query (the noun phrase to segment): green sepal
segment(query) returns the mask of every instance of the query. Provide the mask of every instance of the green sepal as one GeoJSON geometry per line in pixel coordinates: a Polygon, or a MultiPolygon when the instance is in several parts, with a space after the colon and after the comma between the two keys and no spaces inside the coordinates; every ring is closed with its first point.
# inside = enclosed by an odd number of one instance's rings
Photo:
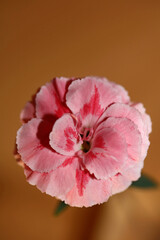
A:
{"type": "Polygon", "coordinates": [[[68,205],[64,203],[66,202],[61,201],[60,200],[54,212],[54,215],[57,216],[67,208],[68,206],[68,205]]]}
{"type": "Polygon", "coordinates": [[[133,182],[132,181],[131,187],[146,188],[153,188],[157,186],[157,183],[149,177],[143,174],[141,176],[137,181],[133,182]]]}

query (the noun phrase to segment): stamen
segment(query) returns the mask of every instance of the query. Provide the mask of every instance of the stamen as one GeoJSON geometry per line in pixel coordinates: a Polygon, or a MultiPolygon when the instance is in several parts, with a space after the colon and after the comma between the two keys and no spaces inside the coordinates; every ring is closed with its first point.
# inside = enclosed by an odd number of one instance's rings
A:
{"type": "Polygon", "coordinates": [[[90,149],[90,142],[86,141],[83,141],[82,147],[82,151],[85,153],[87,153],[90,149]]]}

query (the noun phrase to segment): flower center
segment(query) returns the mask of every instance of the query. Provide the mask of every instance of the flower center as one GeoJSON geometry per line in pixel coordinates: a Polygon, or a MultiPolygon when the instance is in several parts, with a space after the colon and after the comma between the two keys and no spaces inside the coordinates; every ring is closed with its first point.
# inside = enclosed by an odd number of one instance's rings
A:
{"type": "Polygon", "coordinates": [[[83,143],[81,147],[82,147],[82,151],[85,153],[87,153],[90,149],[90,142],[88,141],[83,141],[83,143]]]}

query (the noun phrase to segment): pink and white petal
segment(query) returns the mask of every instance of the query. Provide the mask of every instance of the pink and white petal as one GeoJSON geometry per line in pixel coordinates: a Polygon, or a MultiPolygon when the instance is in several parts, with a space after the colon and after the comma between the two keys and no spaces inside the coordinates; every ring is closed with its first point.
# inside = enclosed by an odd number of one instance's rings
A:
{"type": "Polygon", "coordinates": [[[104,78],[91,77],[87,77],[80,80],[77,80],[71,83],[68,89],[68,91],[66,97],[67,105],[74,114],[80,113],[84,128],[85,127],[91,127],[103,112],[108,105],[114,102],[121,102],[122,98],[116,88],[113,88],[111,84],[104,78]],[[87,119],[86,121],[86,117],[90,114],[89,120],[87,119]],[[93,117],[94,119],[91,118],[93,117]]]}
{"type": "Polygon", "coordinates": [[[79,195],[82,196],[86,187],[87,183],[88,183],[91,176],[90,175],[88,172],[89,171],[78,169],[76,171],[76,180],[78,192],[79,195]]]}
{"type": "Polygon", "coordinates": [[[67,89],[71,82],[75,80],[75,78],[69,78],[62,77],[58,78],[55,78],[54,82],[54,86],[58,94],[61,101],[62,102],[66,101],[65,100],[65,96],[67,91],[67,89]]]}
{"type": "Polygon", "coordinates": [[[36,185],[38,189],[47,194],[54,196],[63,201],[65,200],[65,197],[67,193],[68,192],[72,189],[75,184],[76,180],[75,176],[76,174],[76,169],[78,166],[78,160],[77,158],[73,158],[71,163],[64,166],[63,165],[54,170],[51,171],[47,173],[42,173],[34,171],[27,167],[25,167],[24,173],[25,173],[27,180],[31,185],[36,185]]]}
{"type": "Polygon", "coordinates": [[[128,162],[127,160],[126,166],[123,167],[121,171],[122,175],[123,175],[127,178],[132,181],[135,181],[139,179],[141,175],[141,171],[144,165],[144,161],[137,162],[130,160],[128,162]]]}
{"type": "Polygon", "coordinates": [[[141,135],[137,127],[134,123],[134,122],[127,118],[121,118],[109,117],[104,121],[97,127],[96,132],[104,128],[109,127],[115,129],[125,138],[127,145],[128,156],[132,159],[138,161],[140,161],[141,157],[141,153],[142,141],[141,135]]]}
{"type": "Polygon", "coordinates": [[[20,114],[20,119],[22,123],[26,123],[33,118],[34,118],[35,114],[35,107],[33,103],[31,102],[27,102],[22,110],[20,114]]]}
{"type": "Polygon", "coordinates": [[[132,183],[126,176],[119,173],[117,174],[113,177],[111,178],[112,186],[112,195],[118,193],[119,193],[127,189],[131,184],[132,183]]]}
{"type": "Polygon", "coordinates": [[[61,155],[55,152],[49,145],[49,134],[52,128],[52,124],[49,123],[49,122],[34,118],[27,123],[22,126],[18,131],[17,136],[17,144],[18,152],[21,156],[22,161],[26,164],[34,171],[46,172],[51,171],[51,170],[56,168],[62,164],[65,159],[64,156],[61,155]]]}
{"type": "Polygon", "coordinates": [[[110,128],[105,128],[95,133],[91,147],[90,151],[84,154],[84,164],[85,166],[91,174],[94,174],[97,179],[106,179],[113,176],[122,169],[123,165],[124,165],[128,158],[127,147],[125,139],[114,129],[110,128]]]}
{"type": "MultiPolygon", "coordinates": [[[[60,93],[59,91],[55,85],[55,79],[52,80],[52,81],[48,83],[44,86],[42,86],[40,90],[36,96],[36,116],[39,118],[52,119],[53,117],[53,120],[58,118],[62,116],[65,112],[69,112],[69,109],[63,104],[61,100],[63,97],[62,95],[64,92],[65,85],[67,84],[67,80],[66,79],[64,80],[63,78],[63,88],[60,93]]],[[[61,80],[61,86],[62,84],[62,78],[61,80]]]]}
{"type": "Polygon", "coordinates": [[[64,114],[63,116],[56,121],[50,134],[50,144],[53,149],[57,152],[64,155],[68,156],[72,156],[75,152],[80,150],[81,149],[82,141],[77,131],[74,120],[71,115],[72,114],[64,114]]]}
{"type": "Polygon", "coordinates": [[[121,170],[121,174],[126,177],[129,181],[135,181],[139,178],[141,174],[141,170],[143,167],[143,161],[141,161],[141,148],[142,142],[141,135],[135,124],[130,120],[126,118],[118,118],[110,117],[105,121],[104,121],[100,124],[96,130],[97,131],[106,127],[110,127],[115,129],[121,134],[125,137],[127,145],[128,154],[129,158],[123,166],[121,170]]]}
{"type": "Polygon", "coordinates": [[[152,124],[150,116],[146,113],[146,109],[144,107],[142,103],[135,103],[131,105],[131,106],[136,108],[142,115],[143,122],[145,127],[145,131],[147,135],[151,133],[152,131],[152,124]]]}
{"type": "Polygon", "coordinates": [[[145,156],[146,158],[148,148],[150,143],[149,144],[148,135],[147,137],[144,129],[144,125],[141,113],[136,109],[126,104],[120,103],[115,103],[108,107],[106,110],[99,119],[98,122],[99,123],[100,123],[105,120],[107,119],[105,118],[112,117],[127,118],[132,121],[133,121],[134,124],[137,125],[139,131],[140,131],[142,138],[142,143],[141,156],[141,160],[144,160],[145,156]]]}
{"type": "Polygon", "coordinates": [[[122,170],[121,173],[116,174],[115,176],[111,178],[112,184],[113,182],[112,190],[112,194],[115,194],[121,192],[125,190],[131,185],[132,181],[136,181],[140,178],[141,174],[141,171],[143,167],[144,163],[143,161],[139,162],[136,162],[129,160],[131,162],[130,164],[127,160],[127,163],[123,170],[122,168],[122,170]]]}
{"type": "Polygon", "coordinates": [[[110,82],[114,88],[116,88],[119,93],[120,96],[121,94],[122,101],[120,102],[128,104],[130,102],[130,98],[128,94],[128,93],[124,87],[120,85],[113,82],[110,82]]]}
{"type": "Polygon", "coordinates": [[[74,187],[67,193],[66,197],[65,202],[71,206],[80,207],[88,207],[93,206],[93,205],[102,203],[107,201],[111,194],[111,187],[112,185],[110,179],[104,180],[98,180],[95,178],[90,176],[87,172],[79,170],[78,171],[79,179],[80,183],[74,185],[74,187]],[[79,190],[80,186],[81,184],[83,188],[83,192],[81,195],[79,190]],[[96,194],[95,192],[96,189],[96,194]]]}
{"type": "Polygon", "coordinates": [[[115,103],[111,105],[110,105],[102,115],[99,119],[98,122],[99,123],[103,121],[108,117],[112,117],[127,118],[134,122],[137,126],[140,132],[142,133],[144,129],[143,129],[144,127],[142,117],[138,110],[126,104],[120,103],[115,103]]]}

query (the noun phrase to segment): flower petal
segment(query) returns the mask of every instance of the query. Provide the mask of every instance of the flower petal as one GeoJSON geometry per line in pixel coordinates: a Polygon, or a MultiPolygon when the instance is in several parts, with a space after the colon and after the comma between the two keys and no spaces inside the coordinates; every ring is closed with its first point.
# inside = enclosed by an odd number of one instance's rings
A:
{"type": "Polygon", "coordinates": [[[77,80],[71,83],[68,89],[67,96],[66,94],[67,105],[74,114],[79,114],[79,120],[81,120],[83,124],[83,127],[92,127],[97,120],[103,112],[107,106],[114,102],[120,102],[122,101],[122,97],[120,93],[117,89],[113,87],[111,83],[106,80],[108,79],[102,78],[91,77],[87,77],[80,80],[77,80]]]}
{"type": "Polygon", "coordinates": [[[72,189],[73,190],[70,190],[66,196],[65,202],[70,205],[73,206],[80,207],[84,207],[82,206],[88,207],[93,206],[93,205],[102,203],[106,201],[107,201],[111,194],[111,188],[112,184],[110,180],[111,179],[103,180],[98,180],[95,178],[90,176],[88,172],[80,170],[77,170],[77,174],[76,175],[78,179],[77,182],[72,189]],[[83,186],[83,192],[81,195],[80,185],[83,186]]]}
{"type": "Polygon", "coordinates": [[[121,103],[115,103],[108,107],[106,110],[99,119],[98,122],[99,123],[105,120],[106,118],[111,117],[127,118],[132,121],[137,126],[140,133],[141,133],[142,139],[141,159],[143,161],[147,154],[147,151],[150,143],[147,134],[146,136],[145,128],[142,117],[141,113],[135,108],[125,104],[121,103]]]}
{"type": "Polygon", "coordinates": [[[70,164],[64,165],[62,165],[56,169],[51,171],[47,173],[43,173],[37,172],[32,170],[26,166],[24,171],[28,182],[32,185],[36,185],[38,189],[52,196],[54,196],[62,200],[63,201],[65,200],[65,196],[73,187],[76,181],[75,174],[76,176],[76,169],[78,165],[78,159],[76,158],[72,158],[72,160],[70,164]]]}
{"type": "Polygon", "coordinates": [[[111,178],[112,184],[112,194],[115,194],[121,192],[125,190],[130,186],[132,182],[124,175],[117,173],[119,174],[117,174],[113,177],[111,178]]]}
{"type": "Polygon", "coordinates": [[[127,165],[123,167],[121,171],[121,174],[125,176],[128,179],[132,181],[135,181],[139,179],[141,175],[141,171],[144,165],[144,161],[136,162],[129,159],[126,164],[127,165]]]}
{"type": "Polygon", "coordinates": [[[131,165],[129,162],[127,162],[128,166],[129,167],[125,166],[123,170],[122,168],[122,173],[119,173],[115,175],[115,176],[111,178],[112,184],[113,182],[112,190],[112,194],[115,194],[121,192],[125,190],[131,185],[132,181],[136,181],[140,178],[141,174],[141,170],[143,167],[143,161],[137,162],[133,162],[133,160],[131,165]]]}
{"type": "Polygon", "coordinates": [[[143,167],[143,161],[141,161],[141,154],[142,140],[141,135],[135,124],[130,120],[126,118],[121,118],[109,117],[98,126],[96,130],[97,131],[106,127],[110,127],[116,129],[121,135],[125,137],[127,145],[128,156],[129,158],[128,159],[123,166],[119,174],[119,177],[121,180],[122,176],[120,174],[124,176],[127,181],[133,181],[137,180],[140,176],[142,167],[143,167]]]}
{"type": "Polygon", "coordinates": [[[80,150],[82,142],[82,141],[78,133],[77,132],[74,121],[70,114],[64,114],[63,116],[56,121],[50,134],[50,144],[53,149],[59,153],[65,155],[72,156],[76,151],[80,150]]]}
{"type": "Polygon", "coordinates": [[[71,82],[75,80],[75,78],[69,78],[61,77],[59,78],[55,78],[54,81],[54,86],[56,90],[56,93],[57,91],[59,97],[62,103],[63,102],[65,101],[65,97],[68,87],[69,86],[71,82]]]}
{"type": "Polygon", "coordinates": [[[17,134],[17,143],[18,151],[21,156],[22,161],[30,167],[33,171],[47,172],[58,167],[65,160],[64,156],[61,155],[56,153],[49,145],[49,134],[52,128],[52,124],[46,121],[44,121],[40,119],[32,119],[27,123],[22,126],[19,130],[17,134]]]}
{"type": "Polygon", "coordinates": [[[70,80],[65,78],[60,78],[60,80],[56,79],[54,79],[50,82],[48,83],[44,86],[42,86],[36,97],[36,116],[39,118],[41,118],[53,121],[59,117],[61,117],[65,112],[69,112],[69,110],[63,102],[62,103],[65,94],[65,90],[67,86],[67,82],[70,80]]]}
{"type": "Polygon", "coordinates": [[[128,93],[124,87],[120,85],[113,82],[110,82],[110,83],[114,89],[115,88],[119,93],[120,96],[121,94],[122,101],[120,102],[128,104],[130,101],[130,96],[129,98],[128,93]]]}
{"type": "Polygon", "coordinates": [[[91,174],[94,174],[97,179],[106,179],[113,176],[121,170],[125,162],[128,158],[126,141],[125,140],[115,129],[109,128],[104,128],[96,132],[92,142],[90,151],[88,153],[84,154],[84,162],[85,166],[91,174]]]}
{"type": "Polygon", "coordinates": [[[26,123],[33,118],[34,118],[35,114],[35,107],[33,103],[31,102],[27,102],[22,110],[20,114],[20,118],[22,123],[26,123]]]}
{"type": "Polygon", "coordinates": [[[104,121],[97,127],[96,131],[98,131],[104,128],[109,127],[115,129],[125,138],[127,145],[127,149],[129,157],[133,160],[140,161],[141,157],[141,150],[142,140],[141,135],[136,125],[130,120],[126,118],[121,118],[109,117],[104,121]]]}
{"type": "Polygon", "coordinates": [[[103,121],[108,117],[112,117],[127,118],[134,122],[137,125],[140,132],[143,132],[143,123],[142,118],[139,112],[134,108],[128,105],[121,103],[115,103],[111,105],[110,105],[102,115],[99,119],[98,121],[99,123],[103,121]]]}
{"type": "Polygon", "coordinates": [[[144,107],[142,103],[135,103],[131,105],[136,108],[142,115],[143,122],[145,127],[145,131],[147,135],[151,133],[152,129],[152,124],[150,116],[146,113],[146,109],[144,107]]]}

